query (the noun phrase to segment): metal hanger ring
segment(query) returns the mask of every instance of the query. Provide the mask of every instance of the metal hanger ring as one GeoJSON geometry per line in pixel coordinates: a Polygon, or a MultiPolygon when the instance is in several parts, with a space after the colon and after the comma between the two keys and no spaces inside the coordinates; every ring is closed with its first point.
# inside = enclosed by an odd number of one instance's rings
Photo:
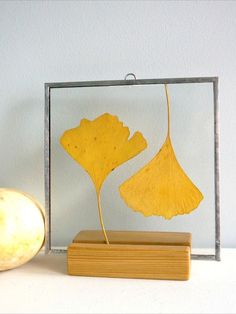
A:
{"type": "Polygon", "coordinates": [[[127,75],[126,73],[124,80],[127,80],[129,76],[132,76],[135,81],[136,79],[136,77],[134,73],[128,73],[127,75]]]}

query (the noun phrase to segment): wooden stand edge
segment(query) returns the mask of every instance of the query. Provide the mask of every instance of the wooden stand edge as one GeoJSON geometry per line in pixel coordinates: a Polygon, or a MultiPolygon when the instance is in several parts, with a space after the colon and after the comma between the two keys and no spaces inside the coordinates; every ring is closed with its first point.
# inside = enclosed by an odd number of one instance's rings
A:
{"type": "Polygon", "coordinates": [[[109,245],[105,244],[101,231],[81,231],[75,238],[68,248],[68,273],[71,275],[88,276],[105,277],[134,278],[158,279],[181,280],[185,280],[189,279],[190,271],[191,237],[191,233],[155,232],[115,231],[108,231],[107,233],[110,243],[109,245]]]}

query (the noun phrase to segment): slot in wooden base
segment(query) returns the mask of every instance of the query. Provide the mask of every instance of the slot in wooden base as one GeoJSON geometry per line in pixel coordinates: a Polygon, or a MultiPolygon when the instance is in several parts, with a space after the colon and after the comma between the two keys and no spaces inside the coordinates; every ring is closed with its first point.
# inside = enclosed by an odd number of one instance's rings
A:
{"type": "Polygon", "coordinates": [[[159,232],[113,231],[107,231],[108,238],[111,243],[109,245],[105,244],[102,231],[81,231],[75,238],[68,248],[68,271],[69,275],[108,277],[133,278],[160,279],[185,280],[189,279],[190,269],[191,237],[191,233],[159,232]]]}

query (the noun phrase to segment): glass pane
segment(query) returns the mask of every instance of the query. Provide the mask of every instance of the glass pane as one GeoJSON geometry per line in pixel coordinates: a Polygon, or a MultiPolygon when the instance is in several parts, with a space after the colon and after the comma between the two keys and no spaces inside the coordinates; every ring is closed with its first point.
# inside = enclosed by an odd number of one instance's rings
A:
{"type": "MultiPolygon", "coordinates": [[[[52,227],[51,232],[53,248],[66,247],[80,230],[100,229],[95,190],[91,180],[87,174],[67,153],[60,145],[59,140],[64,131],[79,125],[81,119],[86,118],[91,120],[106,112],[118,116],[120,121],[130,128],[131,135],[137,130],[141,131],[148,143],[148,148],[134,158],[114,170],[107,178],[102,188],[101,199],[105,226],[107,230],[131,230],[192,232],[194,254],[198,248],[213,249],[215,244],[215,210],[214,169],[214,112],[212,83],[187,83],[185,84],[169,84],[168,88],[171,102],[170,106],[171,114],[171,136],[174,149],[178,160],[185,172],[202,193],[204,197],[198,208],[188,215],[175,216],[170,221],[158,216],[145,217],[141,214],[127,207],[119,194],[119,186],[154,157],[163,144],[167,133],[167,110],[164,85],[119,86],[115,87],[93,87],[52,89],[51,95],[51,215],[52,227]]],[[[210,253],[214,253],[212,249],[210,253]]]]}

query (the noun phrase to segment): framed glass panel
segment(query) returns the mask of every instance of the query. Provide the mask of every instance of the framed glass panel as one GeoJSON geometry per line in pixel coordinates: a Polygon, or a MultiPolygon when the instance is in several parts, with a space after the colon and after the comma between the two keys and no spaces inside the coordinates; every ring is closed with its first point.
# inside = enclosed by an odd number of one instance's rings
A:
{"type": "Polygon", "coordinates": [[[218,159],[218,79],[214,77],[196,78],[157,79],[109,81],[50,83],[45,83],[45,190],[47,221],[47,232],[46,251],[64,252],[75,235],[81,230],[100,229],[95,190],[88,175],[64,150],[60,144],[60,138],[65,130],[77,127],[83,118],[92,120],[106,112],[117,116],[130,130],[131,136],[136,130],[140,131],[148,142],[147,149],[112,172],[107,178],[102,188],[101,199],[103,206],[103,218],[107,230],[130,230],[191,232],[193,244],[192,258],[199,259],[220,259],[219,182],[218,159]],[[119,194],[119,186],[154,157],[164,143],[167,131],[167,110],[164,84],[168,84],[170,100],[171,132],[172,143],[178,160],[185,172],[203,194],[204,198],[197,209],[187,215],[178,215],[169,220],[159,216],[145,217],[126,206],[119,194]]]}

